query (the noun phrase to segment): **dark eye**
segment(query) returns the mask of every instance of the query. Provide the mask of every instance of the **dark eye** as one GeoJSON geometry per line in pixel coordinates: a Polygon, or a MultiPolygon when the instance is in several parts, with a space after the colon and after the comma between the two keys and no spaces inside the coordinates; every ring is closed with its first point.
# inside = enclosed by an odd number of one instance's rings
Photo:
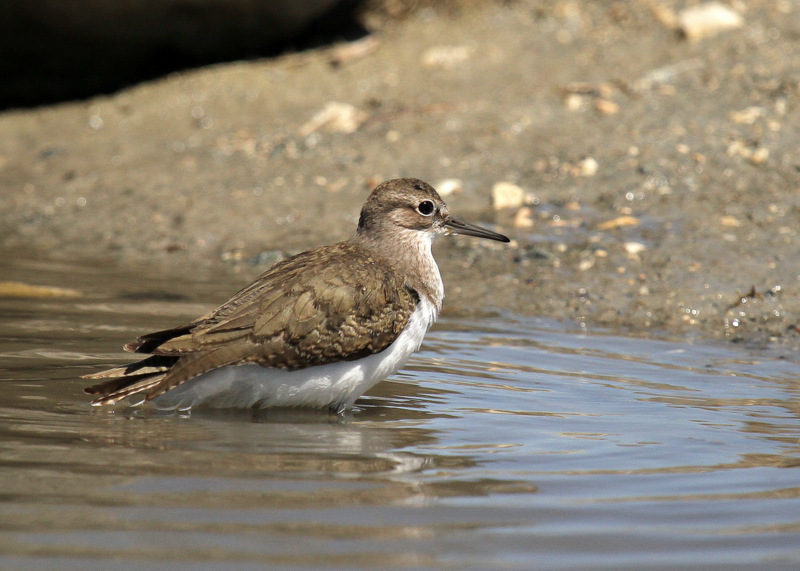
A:
{"type": "Polygon", "coordinates": [[[429,216],[433,214],[435,210],[435,207],[432,201],[424,200],[417,206],[417,211],[424,216],[429,216]]]}

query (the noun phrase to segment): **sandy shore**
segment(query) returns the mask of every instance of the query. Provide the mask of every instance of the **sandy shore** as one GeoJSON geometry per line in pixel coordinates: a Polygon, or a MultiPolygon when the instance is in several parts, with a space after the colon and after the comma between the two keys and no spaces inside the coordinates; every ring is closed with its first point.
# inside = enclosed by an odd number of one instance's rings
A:
{"type": "Polygon", "coordinates": [[[468,313],[490,309],[538,315],[595,328],[797,344],[800,319],[800,105],[800,4],[791,1],[753,0],[733,3],[740,24],[688,38],[678,30],[683,2],[484,2],[421,9],[357,42],[268,60],[233,63],[181,73],[94,100],[0,113],[0,250],[4,255],[152,266],[177,277],[194,267],[232,268],[249,276],[279,257],[350,235],[368,189],[384,179],[415,176],[447,190],[450,210],[476,223],[493,224],[515,240],[511,247],[462,238],[442,240],[436,249],[447,288],[446,310],[468,313]],[[495,184],[511,183],[508,207],[498,208],[495,184]]]}

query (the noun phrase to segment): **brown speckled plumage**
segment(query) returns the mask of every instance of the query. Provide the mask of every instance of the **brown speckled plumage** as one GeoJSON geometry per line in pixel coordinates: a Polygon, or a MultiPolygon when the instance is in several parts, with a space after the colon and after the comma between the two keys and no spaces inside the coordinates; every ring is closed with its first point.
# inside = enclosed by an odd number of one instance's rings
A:
{"type": "Polygon", "coordinates": [[[438,310],[443,294],[438,271],[430,254],[430,239],[420,242],[420,232],[445,233],[447,225],[465,233],[496,239],[505,238],[451,219],[442,200],[430,186],[415,179],[396,179],[376,188],[365,203],[357,232],[350,240],[298,254],[273,266],[220,307],[187,325],[144,335],[125,346],[125,350],[152,355],[141,361],[84,377],[104,381],[85,389],[88,394],[99,395],[94,404],[109,404],[141,392],[149,401],[185,382],[217,368],[255,363],[267,368],[295,370],[336,362],[356,360],[382,351],[391,345],[405,328],[422,295],[438,310]],[[435,203],[435,216],[418,211],[421,200],[435,203]]]}

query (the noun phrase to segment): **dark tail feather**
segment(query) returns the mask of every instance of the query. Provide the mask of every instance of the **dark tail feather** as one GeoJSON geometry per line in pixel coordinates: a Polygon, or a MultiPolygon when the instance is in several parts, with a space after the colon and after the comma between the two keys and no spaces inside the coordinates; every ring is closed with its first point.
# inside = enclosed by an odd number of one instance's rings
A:
{"type": "Polygon", "coordinates": [[[134,375],[130,377],[119,378],[85,388],[84,391],[89,394],[93,394],[102,395],[92,401],[92,405],[96,406],[113,404],[129,396],[144,392],[146,392],[157,385],[164,377],[166,373],[152,374],[134,375]]]}
{"type": "Polygon", "coordinates": [[[133,375],[116,378],[84,388],[84,392],[88,394],[97,394],[106,396],[128,388],[133,385],[143,380],[147,380],[159,375],[164,375],[161,373],[145,373],[147,374],[133,375]]]}
{"type": "Polygon", "coordinates": [[[175,356],[165,356],[155,355],[137,362],[127,365],[106,370],[95,373],[84,375],[80,378],[91,379],[98,379],[124,377],[135,373],[139,375],[165,372],[170,368],[178,361],[179,357],[175,356]]]}
{"type": "Polygon", "coordinates": [[[147,334],[139,337],[136,341],[127,344],[123,347],[126,351],[140,353],[151,353],[155,350],[162,344],[174,338],[190,333],[194,326],[192,325],[187,325],[176,328],[164,330],[147,334]]]}
{"type": "Polygon", "coordinates": [[[148,391],[158,384],[177,361],[179,357],[157,356],[152,356],[140,361],[126,366],[110,369],[96,373],[82,376],[88,379],[108,379],[103,382],[83,389],[88,394],[101,395],[91,403],[95,405],[113,404],[131,395],[148,391]]]}

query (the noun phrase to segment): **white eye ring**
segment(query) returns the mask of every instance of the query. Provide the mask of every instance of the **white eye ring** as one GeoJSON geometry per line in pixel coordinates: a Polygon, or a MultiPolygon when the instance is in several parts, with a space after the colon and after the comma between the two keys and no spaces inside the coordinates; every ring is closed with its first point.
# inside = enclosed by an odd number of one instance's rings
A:
{"type": "Polygon", "coordinates": [[[429,200],[425,200],[420,202],[417,208],[417,212],[424,216],[432,216],[435,212],[435,206],[433,202],[429,200]]]}

